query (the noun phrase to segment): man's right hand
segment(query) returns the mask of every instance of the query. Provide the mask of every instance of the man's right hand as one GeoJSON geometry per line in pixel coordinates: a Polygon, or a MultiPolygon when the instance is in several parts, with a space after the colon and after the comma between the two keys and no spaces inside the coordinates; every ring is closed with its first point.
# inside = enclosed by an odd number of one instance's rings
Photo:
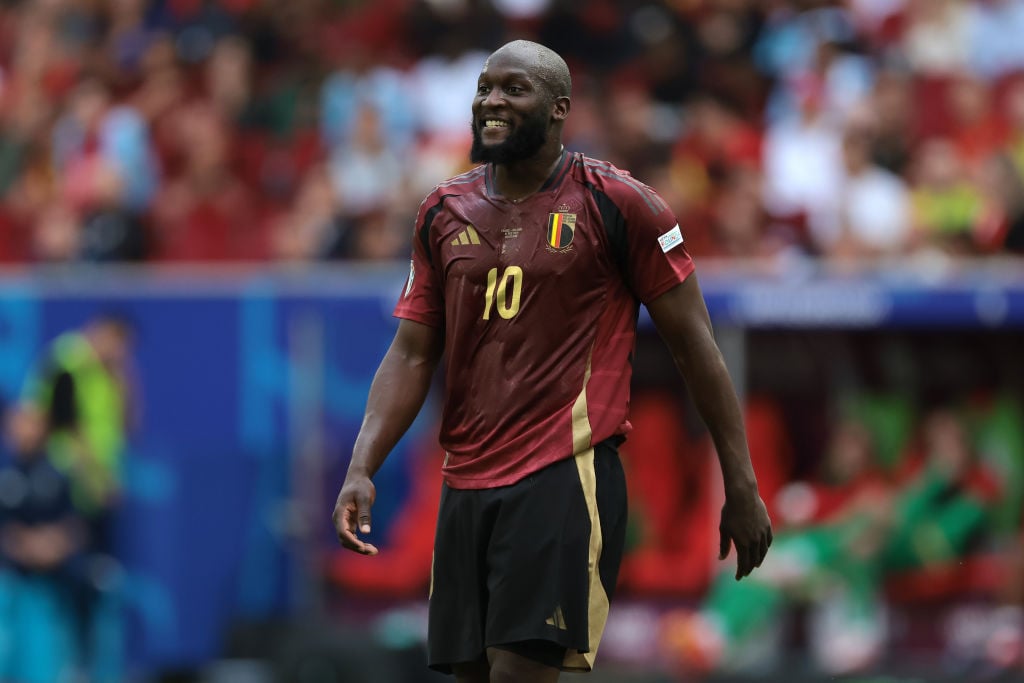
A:
{"type": "Polygon", "coordinates": [[[375,498],[375,488],[369,477],[349,472],[338,496],[333,515],[333,523],[339,539],[343,547],[364,555],[375,555],[379,552],[376,547],[359,539],[358,534],[369,534],[371,530],[371,519],[370,510],[375,498]]]}

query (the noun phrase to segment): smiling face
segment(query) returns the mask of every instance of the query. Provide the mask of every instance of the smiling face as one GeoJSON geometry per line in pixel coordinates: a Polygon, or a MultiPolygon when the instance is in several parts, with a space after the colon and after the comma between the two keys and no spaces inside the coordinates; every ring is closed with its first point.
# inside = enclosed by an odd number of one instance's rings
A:
{"type": "Polygon", "coordinates": [[[550,138],[553,126],[560,125],[568,111],[568,96],[555,96],[551,86],[542,77],[545,67],[531,50],[505,47],[488,58],[479,77],[477,92],[473,100],[471,125],[473,140],[470,156],[472,161],[505,164],[527,160],[537,154],[550,138]]]}

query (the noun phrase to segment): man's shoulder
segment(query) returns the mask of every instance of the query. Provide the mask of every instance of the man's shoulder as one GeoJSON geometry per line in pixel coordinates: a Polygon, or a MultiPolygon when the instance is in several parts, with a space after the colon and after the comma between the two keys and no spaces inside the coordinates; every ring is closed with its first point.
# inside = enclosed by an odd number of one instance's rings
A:
{"type": "Polygon", "coordinates": [[[438,214],[445,209],[446,205],[452,198],[461,197],[483,196],[486,192],[486,166],[481,165],[461,174],[448,179],[435,186],[426,196],[420,204],[417,221],[417,231],[422,232],[432,224],[438,214]]]}
{"type": "Polygon", "coordinates": [[[665,203],[654,189],[632,175],[629,171],[622,169],[607,161],[577,154],[576,165],[577,169],[576,178],[591,190],[598,192],[610,199],[621,210],[634,205],[648,208],[657,213],[665,208],[665,203]]]}
{"type": "Polygon", "coordinates": [[[461,174],[457,175],[437,184],[427,196],[425,201],[429,203],[433,199],[437,200],[447,196],[471,194],[479,191],[486,185],[486,165],[479,165],[461,174]]]}

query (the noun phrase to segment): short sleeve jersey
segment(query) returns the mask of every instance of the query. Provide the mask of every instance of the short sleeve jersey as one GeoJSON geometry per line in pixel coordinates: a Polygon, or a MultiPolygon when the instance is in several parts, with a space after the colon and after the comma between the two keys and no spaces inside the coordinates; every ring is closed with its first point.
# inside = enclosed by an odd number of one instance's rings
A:
{"type": "Polygon", "coordinates": [[[492,165],[483,165],[441,184],[426,198],[418,211],[410,272],[394,315],[444,330],[446,353],[446,392],[440,440],[447,453],[442,474],[452,488],[487,488],[511,484],[555,461],[575,455],[612,436],[628,432],[629,389],[639,304],[651,301],[684,281],[694,270],[674,214],[656,192],[613,165],[565,151],[556,169],[538,192],[515,202],[496,193],[492,165]]]}

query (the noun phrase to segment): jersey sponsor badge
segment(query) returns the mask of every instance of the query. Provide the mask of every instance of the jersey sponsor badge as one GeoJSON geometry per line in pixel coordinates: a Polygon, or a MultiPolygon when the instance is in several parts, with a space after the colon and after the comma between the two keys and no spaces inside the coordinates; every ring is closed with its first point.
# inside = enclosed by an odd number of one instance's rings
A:
{"type": "Polygon", "coordinates": [[[547,226],[547,242],[548,246],[558,249],[563,249],[567,247],[571,244],[573,238],[576,225],[576,213],[571,213],[559,212],[557,213],[550,213],[547,226]]]}
{"type": "Polygon", "coordinates": [[[474,245],[480,245],[481,243],[478,232],[476,230],[473,225],[470,224],[451,241],[452,247],[474,245]]]}
{"type": "Polygon", "coordinates": [[[677,223],[676,226],[666,233],[657,238],[663,252],[666,253],[672,249],[683,243],[684,239],[681,233],[680,227],[677,223]]]}

